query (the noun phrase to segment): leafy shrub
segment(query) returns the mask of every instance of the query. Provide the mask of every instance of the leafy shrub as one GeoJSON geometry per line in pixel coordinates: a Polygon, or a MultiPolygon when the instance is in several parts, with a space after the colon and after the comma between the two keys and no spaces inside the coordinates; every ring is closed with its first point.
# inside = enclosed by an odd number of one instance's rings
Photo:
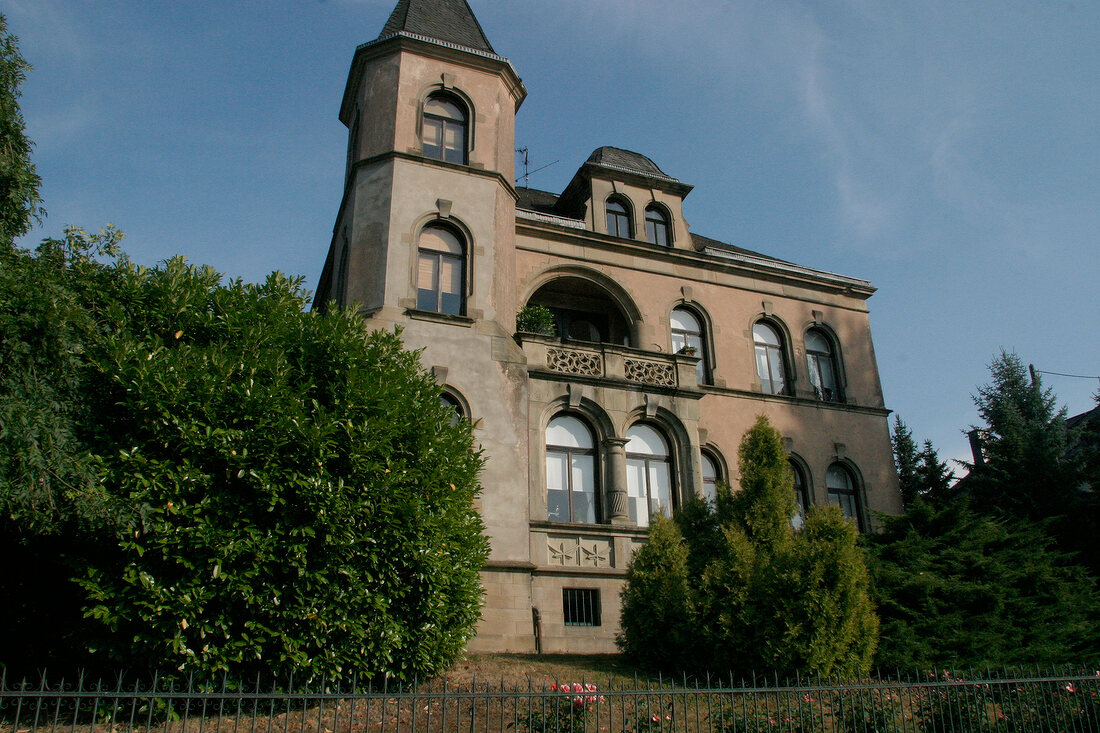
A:
{"type": "Polygon", "coordinates": [[[371,332],[356,313],[308,314],[299,282],[274,273],[263,284],[223,283],[216,272],[174,259],[155,269],[138,268],[122,258],[101,266],[88,259],[87,243],[77,236],[36,255],[21,252],[8,261],[18,268],[50,255],[53,266],[44,268],[97,326],[81,335],[80,405],[71,405],[76,435],[89,460],[108,512],[94,524],[68,519],[67,529],[78,539],[78,577],[88,623],[80,635],[93,659],[140,669],[178,670],[201,677],[258,672],[300,679],[388,674],[401,677],[438,670],[460,654],[480,614],[479,572],[488,550],[474,505],[481,459],[473,449],[469,423],[452,426],[435,383],[393,333],[371,332]],[[78,281],[67,276],[77,264],[85,271],[78,281]]]}
{"type": "Polygon", "coordinates": [[[517,315],[516,326],[518,331],[553,336],[557,335],[557,325],[553,314],[547,307],[540,305],[525,305],[517,315]]]}

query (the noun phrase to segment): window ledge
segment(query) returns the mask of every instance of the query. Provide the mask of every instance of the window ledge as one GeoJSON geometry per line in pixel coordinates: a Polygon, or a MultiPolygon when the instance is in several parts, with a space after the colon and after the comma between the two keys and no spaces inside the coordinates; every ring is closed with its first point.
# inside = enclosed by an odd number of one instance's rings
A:
{"type": "Polygon", "coordinates": [[[470,328],[475,324],[475,319],[466,316],[446,314],[437,312],[420,310],[409,307],[406,311],[406,315],[413,319],[453,325],[470,328]]]}
{"type": "Polygon", "coordinates": [[[586,534],[598,534],[618,536],[648,537],[648,527],[640,527],[630,524],[592,523],[580,523],[541,521],[529,521],[530,526],[535,529],[559,532],[586,534]]]}

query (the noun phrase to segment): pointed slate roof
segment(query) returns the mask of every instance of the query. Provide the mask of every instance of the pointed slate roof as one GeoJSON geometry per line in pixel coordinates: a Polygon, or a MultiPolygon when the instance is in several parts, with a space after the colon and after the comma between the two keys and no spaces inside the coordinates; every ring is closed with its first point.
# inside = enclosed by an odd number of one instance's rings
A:
{"type": "Polygon", "coordinates": [[[400,0],[381,32],[378,39],[402,32],[426,37],[471,49],[496,54],[466,0],[400,0]]]}

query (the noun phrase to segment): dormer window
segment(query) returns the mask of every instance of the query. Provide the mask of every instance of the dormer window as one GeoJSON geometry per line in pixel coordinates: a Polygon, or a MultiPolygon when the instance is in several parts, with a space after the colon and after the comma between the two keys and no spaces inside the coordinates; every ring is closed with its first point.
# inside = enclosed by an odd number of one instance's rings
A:
{"type": "Polygon", "coordinates": [[[468,116],[464,106],[456,99],[448,95],[433,94],[426,100],[423,110],[422,133],[422,148],[425,157],[453,163],[467,164],[468,116]]]}
{"type": "Polygon", "coordinates": [[[649,243],[664,247],[670,246],[670,229],[668,217],[664,211],[659,207],[652,205],[645,210],[645,221],[646,239],[649,243]]]}
{"type": "Polygon", "coordinates": [[[630,210],[628,204],[619,197],[608,199],[606,206],[607,230],[609,235],[624,238],[632,238],[633,234],[631,222],[630,210]]]}

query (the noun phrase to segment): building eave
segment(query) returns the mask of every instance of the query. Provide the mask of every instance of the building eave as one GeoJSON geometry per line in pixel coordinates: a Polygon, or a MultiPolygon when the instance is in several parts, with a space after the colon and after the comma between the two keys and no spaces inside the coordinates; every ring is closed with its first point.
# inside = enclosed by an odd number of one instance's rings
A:
{"type": "Polygon", "coordinates": [[[354,54],[343,95],[339,118],[346,126],[350,126],[355,106],[355,94],[361,80],[363,66],[368,60],[391,53],[406,51],[430,58],[462,64],[479,70],[502,74],[515,101],[515,108],[517,112],[528,92],[510,60],[494,53],[471,48],[405,31],[400,31],[359,45],[354,54]]]}

